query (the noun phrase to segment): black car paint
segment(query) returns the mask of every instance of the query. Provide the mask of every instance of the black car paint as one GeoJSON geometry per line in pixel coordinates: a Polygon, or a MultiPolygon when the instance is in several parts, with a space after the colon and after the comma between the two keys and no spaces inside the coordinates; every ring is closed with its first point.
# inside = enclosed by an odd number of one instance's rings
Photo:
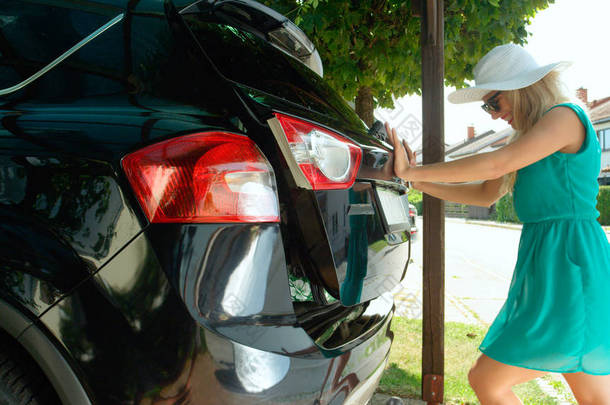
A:
{"type": "MultiPolygon", "coordinates": [[[[253,100],[246,87],[225,79],[191,38],[171,4],[151,1],[129,2],[124,8],[110,2],[90,2],[76,10],[51,1],[48,6],[26,2],[6,2],[18,6],[43,7],[57,18],[51,24],[38,17],[47,34],[32,39],[34,49],[25,57],[8,40],[0,41],[0,49],[10,62],[2,65],[0,88],[8,87],[49,62],[55,51],[72,45],[85,33],[120,13],[126,13],[122,21],[24,89],[0,98],[0,179],[3,187],[0,194],[0,298],[3,320],[0,325],[34,353],[41,353],[42,338],[66,360],[64,366],[38,358],[65,403],[81,403],[76,382],[68,389],[58,376],[71,370],[92,404],[139,403],[144,399],[175,404],[189,397],[198,403],[266,403],[295,396],[293,403],[340,403],[379,367],[383,365],[391,342],[389,323],[392,314],[387,295],[351,308],[329,303],[321,285],[333,292],[334,269],[345,259],[345,245],[333,249],[331,231],[334,220],[325,201],[334,194],[345,200],[349,191],[315,192],[294,188],[289,171],[264,121],[274,110],[291,113],[343,133],[361,144],[365,153],[363,168],[378,170],[387,158],[383,145],[367,137],[362,126],[345,116],[320,112],[269,94],[266,99],[253,100]],[[128,153],[155,142],[182,134],[218,129],[246,134],[257,142],[274,167],[278,180],[282,219],[280,224],[242,225],[148,225],[121,170],[120,160],[128,153]],[[249,392],[236,373],[235,346],[275,353],[278,363],[289,361],[290,370],[278,383],[257,393],[249,392]],[[311,279],[314,302],[292,302],[287,285],[288,273],[311,279]],[[207,298],[195,308],[183,287],[204,274],[209,287],[207,298]],[[360,309],[358,329],[367,332],[345,339],[330,324],[338,322],[350,327],[346,315],[360,309]],[[244,284],[239,297],[224,286],[237,269],[257,275],[244,284]],[[223,260],[203,274],[203,253],[212,248],[223,260]],[[303,373],[318,369],[309,394],[302,394],[303,373]],[[211,294],[232,293],[234,308],[228,311],[211,294]],[[271,261],[264,250],[249,252],[254,241],[271,247],[271,261]],[[74,21],[80,22],[72,33],[54,27],[74,27],[74,21]],[[332,339],[318,340],[329,329],[332,339]],[[267,292],[264,299],[258,295],[262,286],[267,292]],[[226,244],[214,244],[219,236],[226,244]]],[[[384,239],[384,231],[377,217],[368,237],[371,243],[384,239]]],[[[376,179],[363,179],[366,187],[376,179]]]]}
{"type": "MultiPolygon", "coordinates": [[[[269,46],[255,33],[225,25],[225,20],[205,12],[207,7],[195,14],[185,13],[185,20],[205,53],[223,77],[237,84],[239,94],[260,122],[264,122],[274,111],[296,115],[314,122],[357,141],[363,150],[364,157],[358,177],[363,180],[370,178],[378,185],[394,188],[401,187],[389,181],[384,182],[379,179],[379,169],[387,159],[387,154],[378,139],[368,135],[361,121],[355,114],[320,77],[292,58],[284,56],[281,51],[269,46]]],[[[375,207],[375,189],[370,184],[362,183],[349,190],[332,190],[314,193],[317,201],[306,205],[313,208],[315,212],[308,212],[307,207],[295,210],[295,220],[287,223],[299,223],[301,231],[311,229],[311,236],[305,231],[303,236],[308,254],[316,271],[310,271],[332,294],[346,305],[352,305],[366,301],[376,296],[390,284],[394,285],[404,277],[404,267],[395,268],[392,272],[367,258],[368,246],[384,240],[390,245],[400,243],[409,238],[409,233],[404,231],[390,232],[383,226],[380,215],[355,215],[348,212],[352,202],[365,203],[375,207]],[[322,212],[321,223],[316,223],[317,212],[322,212]],[[327,240],[319,237],[326,234],[327,240]],[[327,253],[330,244],[331,256],[327,253]]],[[[293,191],[293,202],[311,197],[293,191]]],[[[266,155],[283,156],[277,150],[266,155]]],[[[295,189],[294,185],[288,185],[286,192],[295,189]]],[[[281,177],[291,179],[290,174],[281,177]]]]}
{"type": "MultiPolygon", "coordinates": [[[[88,389],[94,403],[108,404],[132,401],[139,403],[144,397],[154,401],[170,400],[179,403],[179,399],[190,398],[198,404],[217,403],[269,403],[293,396],[308,404],[320,398],[334,399],[321,403],[341,403],[352,388],[369,375],[358,372],[358,368],[371,369],[384,362],[391,339],[387,308],[378,315],[380,322],[370,336],[363,336],[359,342],[352,342],[350,350],[328,353],[328,358],[313,343],[296,321],[294,313],[284,300],[284,314],[278,314],[276,291],[268,290],[260,313],[234,314],[240,310],[249,311],[242,296],[236,297],[227,289],[218,290],[213,281],[231,276],[237,267],[227,267],[207,276],[209,283],[204,296],[230,294],[217,300],[211,314],[202,313],[196,318],[185,310],[183,300],[172,286],[148,239],[142,233],[103,269],[42,316],[41,321],[62,343],[89,385],[88,389]],[[291,365],[270,388],[253,397],[252,388],[235,374],[235,346],[240,341],[276,354],[266,354],[265,366],[274,361],[291,365]],[[322,380],[329,373],[332,381],[348,380],[343,385],[322,380]],[[304,372],[311,373],[307,384],[303,379],[304,372]],[[344,376],[347,366],[356,369],[344,376]],[[204,319],[204,328],[195,319],[204,319]]],[[[251,231],[250,226],[237,225],[238,229],[222,230],[236,236],[251,231]]],[[[259,264],[243,260],[241,269],[250,270],[259,264]]],[[[282,275],[275,267],[268,266],[270,279],[282,275]]],[[[248,286],[242,289],[256,297],[260,290],[248,291],[248,286]]],[[[224,246],[236,255],[235,245],[224,246]]],[[[187,266],[197,268],[199,262],[195,261],[187,266]]],[[[206,310],[207,301],[200,308],[206,310]]],[[[199,229],[204,233],[215,231],[199,229]]],[[[253,282],[254,287],[264,284],[253,282]]]]}

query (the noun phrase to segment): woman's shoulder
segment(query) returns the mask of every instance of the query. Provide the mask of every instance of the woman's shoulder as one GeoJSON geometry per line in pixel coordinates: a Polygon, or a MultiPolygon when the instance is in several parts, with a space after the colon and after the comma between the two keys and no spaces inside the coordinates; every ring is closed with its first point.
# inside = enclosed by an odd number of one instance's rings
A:
{"type": "Polygon", "coordinates": [[[573,102],[564,102],[552,106],[544,113],[540,120],[541,121],[561,121],[565,123],[571,122],[579,127],[583,127],[586,131],[590,125],[591,127],[591,122],[585,109],[577,103],[573,102]]]}
{"type": "Polygon", "coordinates": [[[572,115],[573,119],[578,119],[587,132],[594,130],[592,122],[589,116],[588,108],[584,105],[580,103],[576,102],[567,102],[565,103],[560,103],[553,107],[553,109],[558,110],[563,110],[564,114],[568,115],[572,115]]]}
{"type": "Polygon", "coordinates": [[[566,114],[572,112],[579,116],[579,118],[588,117],[585,108],[581,105],[579,103],[570,101],[560,103],[556,104],[547,109],[545,115],[550,112],[554,110],[562,111],[566,114]]]}
{"type": "Polygon", "coordinates": [[[590,125],[590,121],[584,109],[576,103],[570,102],[566,102],[555,105],[548,110],[543,119],[548,122],[553,122],[553,130],[558,135],[564,135],[566,143],[559,151],[565,154],[574,154],[581,150],[583,145],[586,140],[586,135],[590,125]]]}

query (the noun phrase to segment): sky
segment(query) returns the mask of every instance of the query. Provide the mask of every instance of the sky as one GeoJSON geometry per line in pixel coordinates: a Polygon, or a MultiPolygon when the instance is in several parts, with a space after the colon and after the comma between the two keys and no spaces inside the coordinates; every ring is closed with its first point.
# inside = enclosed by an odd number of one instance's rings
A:
{"type": "MultiPolygon", "coordinates": [[[[610,0],[557,0],[546,9],[538,12],[526,30],[531,33],[524,48],[533,55],[540,65],[566,60],[572,62],[571,66],[563,72],[562,77],[568,95],[573,98],[577,87],[587,88],[589,101],[610,96],[610,0]]],[[[466,139],[467,127],[473,124],[478,135],[490,130],[498,131],[507,128],[507,124],[501,120],[491,120],[490,116],[480,108],[481,103],[474,103],[454,105],[447,102],[447,96],[454,88],[445,88],[445,143],[454,144],[466,139]]],[[[417,148],[421,146],[421,98],[416,95],[398,99],[394,110],[376,109],[376,117],[398,128],[398,133],[417,148]]]]}

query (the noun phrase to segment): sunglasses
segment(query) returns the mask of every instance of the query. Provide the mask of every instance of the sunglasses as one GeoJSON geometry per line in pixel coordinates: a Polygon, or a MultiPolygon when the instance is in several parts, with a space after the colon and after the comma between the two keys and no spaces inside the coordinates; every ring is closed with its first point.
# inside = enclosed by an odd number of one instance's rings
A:
{"type": "Polygon", "coordinates": [[[498,102],[497,98],[501,93],[501,91],[497,91],[499,92],[494,93],[481,107],[485,112],[490,113],[499,111],[500,108],[498,102]]]}

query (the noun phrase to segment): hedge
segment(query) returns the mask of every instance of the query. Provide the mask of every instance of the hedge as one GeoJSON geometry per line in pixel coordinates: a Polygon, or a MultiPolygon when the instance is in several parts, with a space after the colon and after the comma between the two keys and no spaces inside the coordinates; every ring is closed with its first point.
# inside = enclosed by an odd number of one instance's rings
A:
{"type": "Polygon", "coordinates": [[[511,193],[507,193],[496,203],[495,212],[495,220],[500,222],[504,222],[521,223],[518,218],[513,204],[513,197],[511,193]]]}
{"type": "MultiPolygon", "coordinates": [[[[495,220],[502,222],[509,222],[520,223],[517,217],[513,204],[512,195],[510,194],[505,194],[496,204],[496,209],[495,220]]],[[[600,186],[600,188],[597,200],[597,208],[600,213],[599,222],[603,225],[610,225],[610,186],[600,186]]]]}
{"type": "Polygon", "coordinates": [[[603,225],[610,225],[610,186],[600,186],[600,188],[597,200],[597,208],[600,213],[600,217],[598,218],[599,222],[603,225]]]}
{"type": "MultiPolygon", "coordinates": [[[[501,222],[507,222],[520,223],[515,211],[511,194],[505,194],[496,204],[495,214],[492,219],[501,222]]],[[[597,208],[600,213],[599,222],[603,225],[610,225],[610,186],[600,186],[600,188],[597,200],[597,208]]],[[[409,191],[409,201],[416,206],[419,215],[423,214],[422,206],[423,202],[422,193],[413,189],[409,191]]]]}
{"type": "Polygon", "coordinates": [[[423,215],[423,196],[421,192],[417,190],[413,189],[411,189],[408,193],[408,198],[409,202],[415,206],[419,215],[423,215]]]}

